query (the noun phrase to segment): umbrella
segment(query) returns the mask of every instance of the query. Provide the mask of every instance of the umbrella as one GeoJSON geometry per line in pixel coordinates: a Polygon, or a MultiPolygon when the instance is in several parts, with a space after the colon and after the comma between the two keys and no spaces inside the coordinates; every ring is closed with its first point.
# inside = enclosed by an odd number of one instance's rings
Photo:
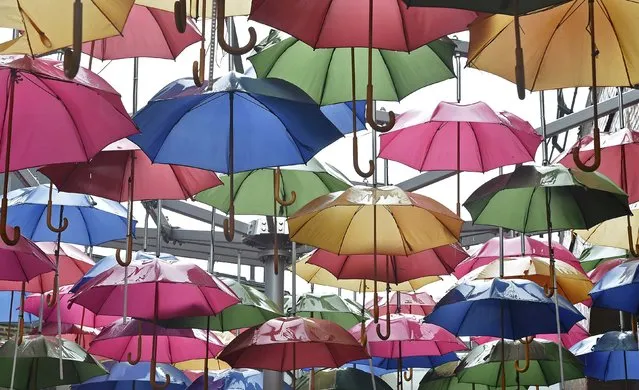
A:
{"type": "Polygon", "coordinates": [[[308,374],[301,377],[297,382],[296,390],[305,390],[311,388],[319,390],[323,389],[340,390],[349,390],[353,389],[364,390],[393,390],[390,386],[380,378],[375,376],[373,377],[374,385],[371,382],[371,375],[357,369],[345,367],[343,368],[329,369],[316,371],[312,374],[308,374]],[[314,387],[308,387],[312,381],[314,387]]]}
{"type": "Polygon", "coordinates": [[[446,275],[452,272],[459,263],[469,256],[457,243],[434,248],[406,256],[389,256],[379,255],[375,258],[372,254],[363,254],[338,255],[322,249],[315,250],[310,256],[308,263],[325,269],[339,279],[362,279],[371,280],[375,278],[372,271],[375,263],[382,264],[388,259],[390,271],[390,275],[378,275],[376,280],[393,283],[400,283],[426,276],[446,275]]]}
{"type": "MultiPolygon", "coordinates": [[[[455,352],[452,352],[438,356],[416,356],[402,357],[401,363],[398,358],[390,358],[372,357],[372,364],[374,368],[378,368],[386,370],[390,372],[395,372],[401,365],[404,369],[413,368],[433,368],[452,361],[460,361],[455,352]]],[[[362,360],[349,363],[362,368],[370,370],[368,360],[362,360]]]]}
{"type": "Polygon", "coordinates": [[[12,370],[16,345],[15,340],[8,340],[0,348],[0,369],[5,375],[0,376],[0,386],[17,390],[24,390],[48,388],[57,386],[80,383],[94,377],[108,373],[102,365],[78,345],[70,341],[47,336],[25,336],[21,344],[17,346],[17,358],[15,362],[15,382],[12,375],[8,375],[12,370]],[[64,374],[62,379],[57,375],[59,355],[63,355],[62,366],[64,374]]]}
{"type": "MultiPolygon", "coordinates": [[[[336,294],[324,295],[320,296],[309,293],[306,293],[299,296],[297,301],[295,315],[308,318],[318,318],[330,321],[337,324],[346,329],[349,329],[355,325],[369,318],[368,313],[366,313],[360,305],[348,299],[343,298],[336,294]]],[[[292,310],[289,306],[288,311],[292,310]]]]}
{"type": "MultiPolygon", "coordinates": [[[[263,390],[263,373],[252,369],[226,369],[219,372],[211,373],[207,376],[202,375],[195,380],[189,388],[189,390],[200,390],[204,389],[213,390],[263,390]],[[208,380],[208,387],[206,387],[204,381],[206,377],[208,380]]],[[[282,390],[291,390],[291,388],[287,383],[282,383],[282,390]]]]}
{"type": "MultiPolygon", "coordinates": [[[[6,96],[4,115],[6,119],[2,128],[4,172],[39,166],[56,162],[84,161],[96,154],[109,143],[137,132],[120,99],[120,95],[100,77],[88,71],[81,71],[77,81],[71,82],[65,78],[59,62],[25,57],[5,57],[0,60],[0,85],[6,86],[1,95],[6,96]]],[[[14,243],[18,237],[11,239],[4,228],[8,220],[7,209],[8,175],[5,175],[0,228],[0,235],[5,243],[14,243]]],[[[48,224],[55,229],[51,223],[51,211],[47,219],[48,224]]]]}
{"type": "MultiPolygon", "coordinates": [[[[523,238],[503,238],[503,248],[504,252],[503,257],[508,258],[524,256],[533,256],[539,258],[549,258],[550,254],[548,250],[548,245],[537,239],[524,235],[523,238]],[[523,241],[523,251],[522,248],[522,239],[523,241]]],[[[462,278],[466,274],[475,269],[488,264],[500,258],[499,251],[500,241],[499,237],[490,239],[486,242],[474,253],[467,259],[461,262],[455,269],[454,275],[458,278],[462,278]]],[[[582,273],[583,270],[580,262],[571,251],[556,241],[552,241],[553,258],[569,264],[582,273]]]]}
{"type": "Polygon", "coordinates": [[[355,131],[366,130],[365,109],[365,101],[361,100],[354,103],[350,102],[338,103],[321,107],[321,110],[324,114],[344,135],[352,133],[352,121],[353,111],[355,112],[356,121],[355,124],[355,131]],[[353,106],[356,108],[353,110],[353,106]]]}
{"type": "Polygon", "coordinates": [[[160,321],[162,325],[168,328],[187,328],[208,329],[222,331],[237,330],[235,329],[246,328],[262,324],[271,319],[282,316],[283,314],[280,308],[262,292],[250,286],[241,283],[234,279],[228,278],[220,278],[230,289],[239,298],[240,302],[230,306],[213,316],[209,317],[180,317],[171,319],[164,321],[160,321]]]}
{"type": "Polygon", "coordinates": [[[628,259],[623,258],[619,259],[615,259],[603,262],[596,267],[588,273],[589,278],[593,283],[597,283],[611,270],[617,266],[624,263],[628,259]]]}
{"type": "Polygon", "coordinates": [[[29,239],[19,240],[15,245],[10,245],[0,241],[0,260],[4,264],[0,269],[0,281],[16,282],[20,282],[21,285],[41,275],[55,271],[55,265],[43,250],[29,239]]]}
{"type": "MultiPolygon", "coordinates": [[[[380,308],[380,314],[386,314],[387,311],[391,313],[399,313],[421,315],[425,316],[431,313],[436,304],[431,295],[426,292],[412,293],[392,292],[389,297],[387,302],[385,297],[380,298],[379,306],[380,308]]],[[[373,310],[374,302],[370,302],[365,305],[369,311],[373,310]]]]}
{"type": "MultiPolygon", "coordinates": [[[[224,9],[225,11],[223,15],[226,17],[240,16],[244,16],[249,14],[251,7],[251,0],[234,0],[227,3],[224,9]]],[[[186,8],[186,16],[187,16],[197,19],[203,14],[202,10],[204,6],[208,7],[205,13],[209,18],[213,13],[213,7],[216,2],[209,2],[205,4],[201,1],[193,0],[185,0],[186,8]]],[[[146,6],[161,9],[167,11],[174,12],[175,8],[174,7],[175,0],[136,0],[136,4],[140,4],[146,6]]]]}
{"type": "MultiPolygon", "coordinates": [[[[446,363],[434,368],[425,375],[420,382],[418,390],[497,390],[497,387],[473,383],[463,383],[459,382],[455,374],[455,371],[459,364],[459,361],[454,361],[452,362],[446,363]]],[[[506,387],[507,390],[518,390],[519,386],[506,387]]]]}
{"type": "Polygon", "coordinates": [[[492,279],[498,277],[523,279],[530,280],[541,286],[551,287],[553,283],[552,277],[554,273],[557,284],[558,292],[572,303],[578,303],[586,300],[589,298],[588,294],[593,286],[588,276],[566,263],[560,261],[555,263],[553,272],[549,258],[530,256],[523,256],[521,257],[504,259],[503,261],[495,260],[487,265],[477,269],[464,277],[464,280],[485,279],[492,279]]]}
{"type": "MultiPolygon", "coordinates": [[[[0,324],[11,324],[15,322],[17,316],[13,313],[21,308],[21,295],[11,291],[0,291],[0,324]]],[[[25,311],[24,318],[25,324],[31,324],[38,321],[38,317],[25,311]]]]}
{"type": "MultiPolygon", "coordinates": [[[[126,362],[105,364],[109,370],[108,374],[92,378],[80,384],[71,386],[72,390],[124,390],[128,389],[135,390],[151,390],[156,389],[150,385],[150,374],[149,369],[150,363],[146,362],[141,362],[135,365],[132,365],[126,362]]],[[[164,388],[167,390],[185,390],[192,382],[178,369],[168,364],[159,364],[156,366],[155,381],[158,383],[164,382],[165,374],[169,374],[173,380],[164,388]]]]}
{"type": "Polygon", "coordinates": [[[631,260],[623,263],[612,269],[597,282],[590,293],[593,301],[593,306],[618,310],[628,312],[634,314],[639,313],[639,299],[636,300],[639,276],[639,260],[631,260]]]}
{"type": "Polygon", "coordinates": [[[57,2],[44,5],[38,1],[24,1],[19,3],[12,0],[4,0],[0,3],[3,13],[0,18],[0,27],[14,28],[22,32],[21,36],[8,42],[0,44],[0,54],[29,54],[33,56],[52,52],[72,45],[73,49],[64,49],[64,71],[68,78],[74,78],[79,70],[82,42],[100,39],[121,34],[135,0],[122,0],[114,4],[111,0],[98,0],[84,3],[80,0],[57,2]]]}
{"type": "Polygon", "coordinates": [[[400,162],[420,171],[457,170],[457,214],[460,215],[460,175],[461,171],[472,172],[485,172],[500,167],[534,161],[536,151],[541,142],[541,137],[528,122],[508,112],[495,112],[486,103],[480,102],[468,104],[441,102],[430,115],[423,110],[408,111],[400,116],[396,127],[400,129],[382,136],[379,157],[400,162]]]}
{"type": "MultiPolygon", "coordinates": [[[[60,328],[60,337],[67,340],[72,341],[84,348],[90,345],[94,338],[99,334],[99,330],[90,327],[68,324],[62,324],[60,328]]],[[[58,328],[56,322],[48,322],[46,323],[42,323],[42,328],[38,329],[37,327],[32,330],[31,335],[58,336],[58,328]]],[[[99,357],[98,360],[102,360],[99,357]]]]}
{"type": "Polygon", "coordinates": [[[152,323],[134,319],[125,321],[121,319],[103,328],[93,341],[88,351],[89,353],[118,361],[127,361],[132,364],[141,361],[151,361],[151,349],[152,337],[156,332],[157,342],[156,362],[161,363],[166,363],[170,364],[203,358],[208,352],[208,356],[215,356],[223,349],[224,345],[212,332],[207,336],[205,331],[194,329],[169,329],[158,326],[156,330],[152,323]]]}
{"type": "MultiPolygon", "coordinates": [[[[561,343],[564,348],[569,348],[590,336],[587,330],[577,323],[566,333],[561,333],[561,343]]],[[[556,333],[550,333],[548,334],[538,334],[534,337],[539,340],[544,340],[551,341],[558,344],[558,338],[556,333]]],[[[471,337],[472,341],[478,344],[485,344],[485,343],[498,340],[497,338],[484,336],[479,336],[477,337],[471,337]]]]}
{"type": "MultiPolygon", "coordinates": [[[[575,233],[585,241],[594,245],[624,249],[631,252],[632,257],[636,257],[635,255],[639,246],[639,237],[632,237],[632,231],[636,232],[639,228],[639,213],[616,218],[608,220],[586,230],[575,230],[575,233]]],[[[638,209],[635,203],[631,208],[632,213],[637,212],[638,209]]]]}
{"type": "MultiPolygon", "coordinates": [[[[205,371],[205,359],[196,359],[183,362],[175,363],[174,366],[188,374],[187,372],[195,373],[195,378],[201,376],[201,372],[205,371]]],[[[227,363],[217,359],[213,358],[209,358],[207,363],[209,370],[216,371],[223,370],[231,368],[227,363]]],[[[188,377],[192,378],[191,376],[188,377]]]]}
{"type": "Polygon", "coordinates": [[[639,380],[639,374],[635,368],[639,361],[639,352],[636,340],[632,333],[628,332],[611,331],[600,335],[592,336],[575,345],[570,349],[572,353],[584,362],[584,372],[585,376],[597,379],[603,381],[626,380],[639,380]]]}
{"type": "Polygon", "coordinates": [[[584,249],[581,254],[579,259],[585,272],[590,272],[600,264],[612,259],[621,258],[627,258],[628,254],[627,251],[622,249],[595,245],[584,249]]]}
{"type": "MultiPolygon", "coordinates": [[[[531,281],[514,279],[504,280],[496,278],[489,281],[470,281],[458,285],[447,293],[437,304],[432,313],[425,318],[426,322],[438,325],[458,336],[484,336],[503,337],[509,339],[517,339],[540,333],[551,333],[557,330],[554,313],[555,309],[553,300],[545,295],[543,288],[531,281]]],[[[562,296],[558,296],[561,332],[566,333],[576,323],[583,319],[581,313],[562,296]]]]}
{"type": "MultiPolygon", "coordinates": [[[[528,345],[519,341],[503,341],[504,346],[502,358],[502,341],[483,344],[472,349],[466,357],[461,360],[456,370],[458,381],[464,383],[477,383],[495,387],[503,386],[502,368],[505,373],[505,386],[549,386],[560,382],[559,367],[559,350],[556,344],[548,341],[527,341],[528,345]],[[523,372],[517,370],[518,365],[512,363],[525,361],[529,369],[523,372]]],[[[564,375],[565,380],[583,378],[583,364],[566,349],[562,348],[564,375]]]]}

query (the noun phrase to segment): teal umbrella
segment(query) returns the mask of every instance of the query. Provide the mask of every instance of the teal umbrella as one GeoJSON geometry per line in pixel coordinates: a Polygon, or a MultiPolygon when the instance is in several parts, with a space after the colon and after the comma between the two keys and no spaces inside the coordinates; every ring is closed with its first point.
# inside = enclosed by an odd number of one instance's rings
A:
{"type": "MultiPolygon", "coordinates": [[[[348,330],[357,324],[365,321],[370,318],[369,314],[358,304],[346,298],[343,298],[335,294],[321,296],[307,293],[300,296],[297,301],[296,310],[296,315],[300,317],[317,318],[329,320],[348,330]]],[[[288,311],[292,310],[289,306],[288,311]]]]}

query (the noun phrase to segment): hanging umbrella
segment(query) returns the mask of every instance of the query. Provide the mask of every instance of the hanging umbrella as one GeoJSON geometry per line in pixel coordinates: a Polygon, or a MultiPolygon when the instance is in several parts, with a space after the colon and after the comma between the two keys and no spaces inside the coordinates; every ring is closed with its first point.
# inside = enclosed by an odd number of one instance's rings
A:
{"type": "MultiPolygon", "coordinates": [[[[454,361],[452,362],[446,363],[432,369],[423,377],[419,384],[418,390],[496,390],[499,388],[492,386],[487,386],[482,384],[470,383],[460,383],[455,373],[460,361],[454,361]]],[[[518,386],[512,386],[510,387],[506,387],[507,390],[518,390],[518,386]]]]}
{"type": "MultiPolygon", "coordinates": [[[[555,305],[552,299],[546,296],[542,287],[533,282],[525,280],[495,278],[489,281],[470,281],[458,285],[447,293],[437,304],[433,312],[425,318],[426,322],[438,325],[458,336],[485,336],[502,337],[513,340],[539,333],[551,333],[557,330],[555,319],[555,305]]],[[[573,325],[584,318],[580,312],[562,296],[558,296],[560,319],[560,328],[562,333],[568,332],[573,325]]]]}
{"type": "MultiPolygon", "coordinates": [[[[590,335],[587,330],[577,323],[566,333],[561,333],[561,345],[565,348],[570,348],[574,345],[589,337],[590,335]]],[[[551,341],[558,344],[558,338],[556,333],[550,333],[548,334],[538,334],[534,337],[539,340],[544,340],[551,341]]],[[[484,336],[480,336],[476,337],[471,337],[472,341],[478,344],[484,344],[493,341],[498,341],[498,339],[494,337],[484,336]]]]}
{"type": "Polygon", "coordinates": [[[186,328],[207,329],[207,324],[210,329],[220,331],[227,331],[250,327],[262,324],[271,319],[284,315],[278,305],[268,298],[265,294],[254,288],[243,284],[234,279],[228,278],[219,278],[239,298],[240,302],[230,306],[223,310],[219,314],[209,317],[180,317],[171,319],[164,321],[160,321],[162,325],[168,328],[186,328]]]}
{"type": "Polygon", "coordinates": [[[580,256],[580,262],[583,268],[586,272],[590,272],[599,265],[609,260],[620,258],[628,258],[628,252],[622,249],[595,245],[595,246],[590,247],[583,250],[580,256]]]}
{"type": "Polygon", "coordinates": [[[316,265],[327,270],[339,279],[362,279],[371,280],[375,278],[372,271],[375,263],[384,264],[387,259],[389,261],[390,275],[377,275],[377,280],[392,283],[400,283],[426,276],[446,275],[452,272],[459,263],[468,257],[467,253],[456,243],[433,248],[410,255],[387,256],[379,255],[375,258],[372,254],[348,254],[340,255],[321,249],[313,251],[308,260],[309,264],[316,265]]]}
{"type": "MultiPolygon", "coordinates": [[[[378,304],[380,308],[380,315],[384,315],[387,311],[391,313],[399,313],[420,315],[425,316],[431,313],[436,304],[431,295],[425,292],[414,293],[396,292],[392,292],[389,297],[387,302],[385,297],[381,297],[378,304]]],[[[374,303],[372,301],[366,304],[366,307],[369,311],[373,310],[374,303]]]]}
{"type": "MultiPolygon", "coordinates": [[[[17,312],[21,306],[21,295],[11,291],[0,291],[0,323],[5,324],[10,324],[15,323],[18,316],[17,312]]],[[[29,313],[25,311],[24,316],[24,320],[25,324],[31,324],[39,320],[37,316],[29,313]]],[[[28,295],[25,294],[27,298],[28,300],[28,295]]]]}
{"type": "Polygon", "coordinates": [[[353,120],[352,122],[353,113],[355,113],[355,130],[357,131],[366,130],[365,107],[365,100],[355,101],[355,105],[351,100],[350,102],[338,103],[321,107],[321,110],[324,114],[344,135],[351,134],[353,130],[353,120]]]}
{"type": "Polygon", "coordinates": [[[94,355],[119,361],[127,361],[132,364],[141,361],[150,361],[152,352],[151,347],[153,334],[157,333],[157,343],[156,362],[161,363],[174,363],[204,358],[207,349],[209,356],[215,356],[223,349],[224,345],[212,332],[207,337],[206,332],[198,329],[169,329],[158,326],[155,330],[152,323],[134,319],[125,321],[120,319],[100,330],[100,334],[93,340],[88,352],[94,355]]]}
{"type": "Polygon", "coordinates": [[[611,270],[619,265],[624,263],[627,259],[624,258],[620,259],[615,259],[604,262],[600,264],[587,274],[593,283],[597,283],[611,270]]]}
{"type": "Polygon", "coordinates": [[[16,345],[15,340],[8,340],[0,348],[0,370],[6,374],[0,377],[0,386],[17,390],[24,390],[48,388],[58,386],[80,383],[97,376],[107,374],[105,368],[94,358],[79,346],[71,341],[47,336],[25,336],[22,342],[17,348],[17,356],[15,368],[15,382],[11,375],[16,345]],[[60,353],[62,357],[63,379],[58,376],[58,361],[60,353]]]}
{"type": "MultiPolygon", "coordinates": [[[[60,337],[67,340],[72,341],[84,348],[88,348],[90,344],[99,333],[99,330],[90,327],[68,324],[62,324],[60,331],[60,337]]],[[[37,327],[32,330],[31,335],[58,336],[58,330],[57,323],[53,322],[42,323],[42,330],[37,327]]],[[[102,359],[95,357],[99,360],[102,359]]]]}
{"type": "MultiPolygon", "coordinates": [[[[242,390],[263,390],[263,373],[259,371],[251,369],[226,369],[220,372],[211,373],[207,376],[201,375],[189,386],[189,390],[200,390],[204,389],[213,390],[229,390],[233,389],[242,390]],[[206,387],[204,381],[206,377],[208,380],[208,387],[206,387]]],[[[287,383],[282,383],[282,390],[291,390],[291,388],[287,383]]]]}
{"type": "MultiPolygon", "coordinates": [[[[126,389],[145,390],[154,390],[151,384],[149,368],[150,363],[146,362],[141,362],[135,365],[132,365],[126,362],[118,363],[106,363],[109,373],[88,380],[80,384],[71,386],[72,390],[122,390],[126,389]]],[[[155,383],[163,383],[166,374],[170,375],[172,379],[170,383],[166,385],[165,390],[185,390],[192,382],[178,369],[168,364],[157,364],[155,374],[155,383]]]]}
{"type": "MultiPolygon", "coordinates": [[[[225,8],[224,17],[244,16],[249,14],[251,7],[251,0],[234,0],[228,2],[225,8]]],[[[204,4],[200,1],[194,0],[184,0],[186,7],[186,16],[197,19],[203,14],[202,11],[204,5],[206,5],[207,9],[205,13],[209,18],[213,13],[213,7],[215,3],[211,2],[204,4]]],[[[175,0],[136,0],[136,4],[140,4],[146,6],[161,9],[167,11],[174,12],[174,7],[175,0]]]]}
{"type": "Polygon", "coordinates": [[[17,245],[8,245],[0,240],[0,260],[4,264],[0,269],[0,281],[17,282],[23,284],[41,275],[55,271],[55,265],[42,249],[28,239],[18,241],[17,245]]]}
{"type": "MultiPolygon", "coordinates": [[[[488,264],[500,258],[499,250],[500,242],[499,236],[491,239],[486,242],[474,253],[467,259],[461,262],[455,269],[454,275],[458,278],[462,278],[466,274],[475,269],[488,264]]],[[[523,236],[524,247],[522,251],[522,238],[520,237],[503,239],[503,248],[504,252],[503,257],[508,258],[524,256],[532,256],[540,258],[549,258],[550,254],[548,250],[548,245],[537,239],[527,236],[523,236]]],[[[571,251],[556,241],[552,241],[553,258],[569,264],[580,272],[583,272],[580,261],[573,255],[571,251]]]]}
{"type": "MultiPolygon", "coordinates": [[[[630,252],[631,256],[635,258],[639,247],[639,236],[633,237],[633,231],[637,232],[639,228],[639,213],[621,217],[608,220],[586,230],[575,230],[576,234],[588,243],[595,245],[624,249],[630,252]]],[[[631,212],[637,212],[637,206],[635,203],[631,208],[631,212]]]]}
{"type": "Polygon", "coordinates": [[[79,71],[82,42],[100,39],[121,34],[135,0],[124,0],[114,3],[108,0],[98,0],[85,3],[79,0],[59,2],[44,4],[38,1],[27,1],[4,0],[0,3],[3,13],[0,18],[0,27],[12,28],[22,32],[21,36],[8,42],[0,44],[0,54],[28,54],[32,56],[51,53],[56,50],[65,48],[64,52],[64,74],[70,78],[74,78],[79,71]],[[72,49],[66,48],[72,45],[72,49]]]}
{"type": "MultiPolygon", "coordinates": [[[[318,296],[311,293],[306,293],[299,296],[297,301],[295,315],[308,318],[318,318],[330,321],[337,324],[346,329],[349,329],[355,325],[369,318],[368,314],[357,303],[345,298],[343,298],[336,294],[318,296]]],[[[288,311],[292,310],[289,306],[288,311]]]]}
{"type": "Polygon", "coordinates": [[[344,368],[329,369],[316,371],[312,374],[307,374],[301,377],[297,382],[296,390],[304,390],[309,389],[310,382],[313,382],[314,389],[349,390],[353,389],[364,390],[393,390],[385,381],[378,377],[373,377],[374,385],[371,382],[371,375],[357,369],[344,367],[344,368]]]}
{"type": "Polygon", "coordinates": [[[536,151],[541,142],[541,137],[528,122],[508,112],[495,112],[486,103],[480,102],[468,104],[441,102],[431,114],[423,110],[412,110],[401,115],[397,124],[398,130],[382,136],[379,157],[402,163],[420,171],[452,170],[457,172],[457,215],[461,213],[460,190],[460,172],[485,172],[500,167],[534,161],[536,151]]]}
{"type": "Polygon", "coordinates": [[[634,314],[639,313],[639,301],[636,297],[639,286],[639,271],[639,260],[631,260],[623,263],[609,271],[602,279],[597,282],[590,293],[593,301],[593,306],[618,310],[628,312],[634,314]]]}
{"type": "MultiPolygon", "coordinates": [[[[183,362],[175,363],[174,366],[179,369],[183,371],[188,375],[187,371],[194,373],[196,378],[201,376],[201,372],[205,371],[205,359],[196,359],[183,362]]],[[[219,359],[209,358],[207,363],[209,370],[214,371],[226,370],[231,368],[227,363],[220,360],[219,359]]]]}
{"type": "Polygon", "coordinates": [[[639,380],[639,373],[635,368],[639,361],[639,352],[636,340],[632,333],[628,332],[611,331],[600,335],[592,336],[575,345],[570,349],[572,353],[584,362],[584,376],[594,378],[602,381],[629,380],[639,380]]]}
{"type": "MultiPolygon", "coordinates": [[[[559,351],[556,344],[548,341],[528,341],[528,346],[519,341],[504,341],[504,354],[502,359],[502,341],[486,343],[472,349],[468,355],[461,360],[456,371],[459,382],[466,383],[477,383],[495,387],[502,386],[502,379],[501,370],[505,372],[505,386],[549,386],[560,382],[559,367],[559,351]],[[525,372],[517,371],[514,362],[520,362],[521,366],[525,360],[530,367],[525,372]]],[[[563,358],[564,376],[565,380],[583,378],[583,364],[566,349],[560,348],[563,358]]]]}
{"type": "MultiPolygon", "coordinates": [[[[438,356],[416,356],[402,357],[401,361],[397,358],[383,358],[374,356],[371,358],[373,367],[385,370],[391,372],[396,372],[399,366],[405,369],[414,368],[433,368],[452,361],[460,361],[455,352],[451,352],[438,356]]],[[[349,363],[360,369],[365,368],[369,370],[369,360],[362,360],[349,363]]]]}

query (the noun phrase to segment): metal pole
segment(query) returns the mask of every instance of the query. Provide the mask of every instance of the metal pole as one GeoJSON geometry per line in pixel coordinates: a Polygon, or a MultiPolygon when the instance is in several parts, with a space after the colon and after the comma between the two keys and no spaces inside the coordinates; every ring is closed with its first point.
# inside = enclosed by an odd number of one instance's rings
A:
{"type": "Polygon", "coordinates": [[[623,104],[623,88],[619,86],[618,91],[619,111],[619,125],[620,129],[626,128],[625,127],[625,122],[623,104]]]}
{"type": "MultiPolygon", "coordinates": [[[[291,247],[291,261],[292,283],[291,293],[292,297],[291,308],[292,316],[296,316],[296,301],[297,297],[296,288],[296,269],[297,253],[296,242],[292,242],[291,247]]],[[[338,293],[342,289],[338,289],[338,293]]]]}
{"type": "Polygon", "coordinates": [[[135,56],[133,60],[134,61],[133,80],[133,95],[132,110],[134,116],[137,113],[138,109],[138,81],[139,63],[139,59],[135,56]]]}
{"type": "Polygon", "coordinates": [[[143,242],[143,252],[146,252],[148,249],[148,230],[149,218],[149,214],[147,210],[145,209],[144,229],[143,242]]]}
{"type": "Polygon", "coordinates": [[[242,266],[241,257],[241,250],[238,250],[237,253],[237,282],[240,283],[241,281],[241,264],[242,266]]]}
{"type": "MultiPolygon", "coordinates": [[[[377,132],[373,129],[371,129],[371,135],[372,141],[371,139],[372,156],[371,158],[374,162],[374,170],[372,180],[373,187],[376,187],[378,183],[377,176],[378,171],[377,162],[377,132]]],[[[376,107],[376,102],[373,102],[373,115],[375,118],[376,107]]]]}
{"type": "Polygon", "coordinates": [[[157,203],[157,234],[156,257],[160,257],[161,250],[162,232],[162,200],[158,200],[157,203]]]}
{"type": "MultiPolygon", "coordinates": [[[[498,232],[499,230],[499,272],[500,278],[504,278],[504,236],[503,227],[499,227],[498,232]]],[[[503,175],[503,167],[499,167],[499,175],[503,175]]]]}
{"type": "Polygon", "coordinates": [[[212,206],[211,211],[211,216],[210,239],[210,253],[208,265],[208,272],[213,274],[214,270],[215,262],[215,220],[216,208],[212,206]]]}

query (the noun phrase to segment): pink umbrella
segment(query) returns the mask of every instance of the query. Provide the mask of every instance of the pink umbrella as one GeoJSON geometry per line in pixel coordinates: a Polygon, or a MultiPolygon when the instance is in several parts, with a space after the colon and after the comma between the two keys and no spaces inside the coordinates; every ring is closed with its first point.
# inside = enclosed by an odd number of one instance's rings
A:
{"type": "MultiPolygon", "coordinates": [[[[569,331],[568,333],[561,333],[561,341],[563,346],[568,349],[577,343],[591,336],[590,335],[587,330],[580,325],[576,323],[569,331]]],[[[477,337],[471,337],[472,341],[480,345],[492,341],[499,340],[498,338],[492,337],[482,336],[477,337]]],[[[558,337],[556,333],[550,334],[540,334],[535,336],[535,338],[545,340],[551,341],[557,343],[558,341],[558,337]]]]}
{"type": "MultiPolygon", "coordinates": [[[[0,268],[0,281],[17,282],[21,285],[41,275],[55,271],[55,265],[51,260],[37,245],[27,238],[22,237],[16,245],[9,245],[0,240],[0,260],[3,264],[0,268]]],[[[24,289],[26,287],[22,286],[17,288],[16,290],[24,289]]]]}
{"type": "MultiPolygon", "coordinates": [[[[447,245],[427,250],[408,256],[388,256],[389,276],[384,271],[377,273],[377,280],[385,282],[398,284],[410,280],[428,276],[449,275],[461,261],[469,256],[460,246],[456,245],[447,245]]],[[[338,255],[318,248],[311,256],[307,262],[325,269],[339,279],[359,279],[372,280],[376,278],[373,274],[375,257],[373,254],[355,255],[338,255]]],[[[379,254],[376,258],[377,264],[386,264],[387,256],[379,254]]],[[[386,269],[382,265],[382,270],[386,269]]]]}
{"type": "MultiPolygon", "coordinates": [[[[60,320],[62,324],[71,325],[76,325],[91,328],[100,328],[109,325],[122,316],[112,316],[96,315],[86,308],[76,305],[69,306],[69,301],[73,294],[69,292],[73,286],[68,285],[60,287],[59,291],[60,297],[60,320]]],[[[34,294],[29,296],[25,299],[24,310],[25,312],[39,316],[41,307],[41,294],[34,294]]],[[[41,320],[47,322],[57,322],[57,309],[56,305],[50,306],[44,304],[41,320]]]]}
{"type": "Polygon", "coordinates": [[[619,259],[613,259],[602,262],[594,269],[588,273],[588,275],[592,283],[595,284],[601,280],[605,275],[607,273],[612,269],[621,264],[625,262],[628,259],[621,258],[619,259]]]}
{"type": "Polygon", "coordinates": [[[495,113],[487,104],[480,102],[464,105],[458,103],[440,102],[431,115],[419,110],[409,111],[401,115],[397,122],[399,130],[382,135],[379,157],[403,163],[420,171],[445,171],[450,170],[458,172],[458,185],[457,214],[460,215],[460,184],[459,173],[463,171],[472,172],[484,172],[500,167],[534,160],[536,151],[541,141],[541,137],[528,122],[508,112],[495,113]]]}
{"type": "Polygon", "coordinates": [[[82,52],[102,60],[112,60],[139,57],[146,57],[168,59],[174,59],[187,47],[201,40],[201,36],[192,20],[187,18],[186,32],[180,33],[175,29],[174,14],[170,12],[135,4],[131,10],[121,35],[82,44],[82,52]]]}
{"type": "MultiPolygon", "coordinates": [[[[493,238],[484,243],[479,250],[470,257],[459,264],[455,269],[454,275],[459,279],[471,271],[480,267],[486,265],[499,258],[499,238],[493,238]]],[[[522,254],[521,237],[504,239],[504,257],[510,257],[531,256],[549,258],[548,245],[542,241],[526,236],[524,239],[525,246],[522,254]]],[[[576,269],[585,274],[580,262],[570,251],[558,242],[553,242],[554,259],[566,262],[576,269]]]]}
{"type": "MultiPolygon", "coordinates": [[[[73,341],[86,349],[99,333],[100,332],[96,329],[84,326],[66,324],[62,324],[61,331],[61,337],[67,340],[73,341]]],[[[44,323],[41,330],[34,329],[31,334],[35,335],[40,334],[48,336],[58,336],[58,331],[57,324],[53,323],[44,323]]]]}
{"type": "MultiPolygon", "coordinates": [[[[425,316],[432,312],[436,304],[431,295],[425,292],[415,293],[392,292],[387,303],[385,297],[380,297],[379,305],[380,315],[386,315],[387,309],[391,313],[398,313],[397,298],[400,300],[399,313],[406,314],[411,314],[425,316]]],[[[374,304],[374,301],[369,301],[366,306],[367,310],[372,312],[374,304]]]]}
{"type": "Polygon", "coordinates": [[[157,349],[156,362],[172,364],[195,359],[203,359],[207,356],[216,356],[224,347],[223,342],[218,339],[213,332],[209,332],[208,342],[206,331],[197,329],[169,329],[158,326],[155,331],[153,323],[132,319],[125,322],[121,319],[104,328],[91,344],[88,352],[97,355],[119,361],[128,361],[132,364],[138,361],[150,361],[152,353],[151,347],[154,331],[157,333],[157,349]]]}

